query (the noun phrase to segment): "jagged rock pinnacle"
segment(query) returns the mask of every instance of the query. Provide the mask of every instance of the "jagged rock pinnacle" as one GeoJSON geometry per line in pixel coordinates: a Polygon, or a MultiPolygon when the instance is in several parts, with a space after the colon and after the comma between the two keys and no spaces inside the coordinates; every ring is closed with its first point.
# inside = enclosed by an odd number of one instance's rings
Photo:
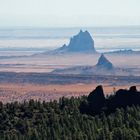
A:
{"type": "Polygon", "coordinates": [[[109,69],[113,69],[114,68],[112,63],[102,54],[101,55],[99,59],[97,65],[96,63],[96,67],[104,68],[109,69]]]}
{"type": "Polygon", "coordinates": [[[84,31],[80,30],[80,32],[76,35],[71,38],[70,41],[69,45],[63,45],[63,47],[59,48],[58,51],[60,50],[64,52],[92,52],[96,53],[96,51],[94,47],[94,41],[91,36],[89,32],[88,31],[84,31]]]}

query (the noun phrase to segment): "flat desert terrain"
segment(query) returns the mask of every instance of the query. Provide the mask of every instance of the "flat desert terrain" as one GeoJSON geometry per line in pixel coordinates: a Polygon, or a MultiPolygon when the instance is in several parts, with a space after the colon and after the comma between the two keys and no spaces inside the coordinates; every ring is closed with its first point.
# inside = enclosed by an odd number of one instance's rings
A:
{"type": "MultiPolygon", "coordinates": [[[[100,54],[86,54],[82,55],[78,54],[69,55],[71,54],[51,55],[47,55],[47,54],[45,55],[30,56],[24,57],[20,57],[2,58],[0,60],[0,71],[9,72],[35,72],[44,73],[53,71],[55,69],[72,67],[73,66],[86,66],[84,65],[92,66],[96,65],[100,56],[100,54]]],[[[140,75],[140,63],[138,63],[140,59],[140,55],[139,54],[133,55],[119,55],[109,54],[105,54],[106,57],[115,67],[119,68],[123,68],[132,69],[134,70],[136,74],[140,75]]]]}
{"type": "Polygon", "coordinates": [[[76,96],[86,95],[90,93],[97,85],[103,85],[104,87],[105,94],[112,94],[116,90],[120,88],[128,88],[133,85],[136,85],[139,90],[140,88],[140,65],[139,61],[140,59],[140,55],[117,55],[105,54],[106,57],[112,62],[115,67],[120,68],[124,68],[132,71],[133,76],[102,76],[90,75],[86,76],[76,75],[52,75],[48,73],[56,69],[67,68],[74,66],[86,66],[84,65],[94,66],[97,62],[101,54],[88,54],[86,55],[60,55],[56,56],[54,55],[49,56],[45,55],[41,56],[17,57],[5,58],[0,59],[0,101],[4,102],[22,101],[31,99],[35,99],[43,101],[43,100],[48,101],[52,100],[56,100],[63,96],[67,97],[76,96]]]}
{"type": "MultiPolygon", "coordinates": [[[[84,95],[88,95],[90,92],[96,88],[97,84],[76,84],[60,85],[56,85],[54,84],[50,85],[46,85],[28,84],[11,84],[7,83],[9,84],[0,84],[0,101],[4,102],[2,103],[10,102],[19,101],[21,102],[25,100],[34,99],[43,101],[58,100],[61,96],[68,97],[74,96],[75,97],[84,95]]],[[[121,86],[114,86],[107,84],[103,84],[104,91],[105,95],[109,94],[113,94],[114,92],[115,91],[121,88],[124,89],[128,89],[129,87],[129,85],[121,86]]],[[[138,87],[136,88],[140,89],[140,84],[136,86],[138,87]]]]}

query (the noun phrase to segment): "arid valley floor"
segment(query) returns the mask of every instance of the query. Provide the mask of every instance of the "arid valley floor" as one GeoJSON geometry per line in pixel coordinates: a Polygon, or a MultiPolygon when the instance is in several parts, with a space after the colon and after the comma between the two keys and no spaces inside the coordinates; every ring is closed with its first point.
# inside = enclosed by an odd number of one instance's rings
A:
{"type": "Polygon", "coordinates": [[[140,58],[139,54],[132,55],[134,54],[126,54],[128,55],[120,54],[116,55],[112,54],[105,54],[106,57],[112,62],[115,67],[120,68],[127,69],[125,70],[131,71],[130,75],[89,75],[80,75],[75,74],[67,75],[51,74],[50,72],[56,69],[68,68],[74,66],[83,66],[87,65],[90,66],[94,66],[97,62],[101,54],[93,54],[77,55],[70,56],[72,55],[45,56],[45,55],[40,56],[40,55],[36,56],[3,58],[0,59],[0,101],[5,102],[22,101],[32,99],[30,98],[37,99],[43,101],[43,100],[48,101],[56,99],[56,100],[63,96],[67,97],[83,95],[89,94],[97,85],[103,85],[105,90],[105,94],[112,94],[116,90],[120,88],[128,88],[133,85],[136,85],[139,90],[140,88],[140,64],[139,62],[140,58]]]}
{"type": "MultiPolygon", "coordinates": [[[[7,83],[9,84],[0,84],[0,101],[5,102],[3,103],[10,102],[19,101],[21,102],[25,100],[34,99],[40,100],[43,101],[58,100],[61,96],[68,97],[74,96],[75,97],[84,95],[88,95],[92,90],[96,88],[97,84],[78,84],[60,85],[54,85],[56,84],[50,85],[45,85],[27,84],[13,84],[7,83]]],[[[114,90],[121,89],[119,88],[128,89],[129,87],[129,85],[121,86],[112,86],[107,84],[103,84],[104,90],[106,94],[113,94],[114,90]]],[[[140,84],[136,86],[138,87],[136,88],[140,89],[140,84]]]]}

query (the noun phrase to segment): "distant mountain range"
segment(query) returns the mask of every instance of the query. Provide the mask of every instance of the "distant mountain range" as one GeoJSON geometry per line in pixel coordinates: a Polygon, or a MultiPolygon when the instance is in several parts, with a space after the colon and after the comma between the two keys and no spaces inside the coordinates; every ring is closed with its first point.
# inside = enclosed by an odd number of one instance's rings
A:
{"type": "Polygon", "coordinates": [[[140,54],[140,51],[135,51],[131,49],[124,49],[122,50],[123,49],[120,50],[108,52],[103,53],[106,54],[111,54],[124,55],[129,55],[136,54],[140,54]]]}

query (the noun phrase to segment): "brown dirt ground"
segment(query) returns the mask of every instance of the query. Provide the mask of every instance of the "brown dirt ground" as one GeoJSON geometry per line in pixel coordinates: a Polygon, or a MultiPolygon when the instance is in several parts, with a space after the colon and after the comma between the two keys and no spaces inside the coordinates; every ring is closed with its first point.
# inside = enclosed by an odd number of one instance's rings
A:
{"type": "MultiPolygon", "coordinates": [[[[43,100],[47,101],[54,100],[58,100],[59,98],[63,96],[68,97],[75,96],[88,95],[92,90],[96,88],[97,84],[78,84],[60,85],[44,85],[26,84],[11,84],[7,83],[9,84],[0,84],[0,101],[5,102],[3,103],[17,101],[22,101],[31,99],[35,99],[43,101],[43,100]]],[[[129,85],[122,86],[117,86],[113,87],[113,86],[107,84],[103,84],[103,86],[105,94],[112,94],[114,90],[117,90],[121,88],[126,89],[127,89],[131,86],[129,85]]],[[[137,85],[137,88],[140,89],[140,85],[137,85]]]]}

